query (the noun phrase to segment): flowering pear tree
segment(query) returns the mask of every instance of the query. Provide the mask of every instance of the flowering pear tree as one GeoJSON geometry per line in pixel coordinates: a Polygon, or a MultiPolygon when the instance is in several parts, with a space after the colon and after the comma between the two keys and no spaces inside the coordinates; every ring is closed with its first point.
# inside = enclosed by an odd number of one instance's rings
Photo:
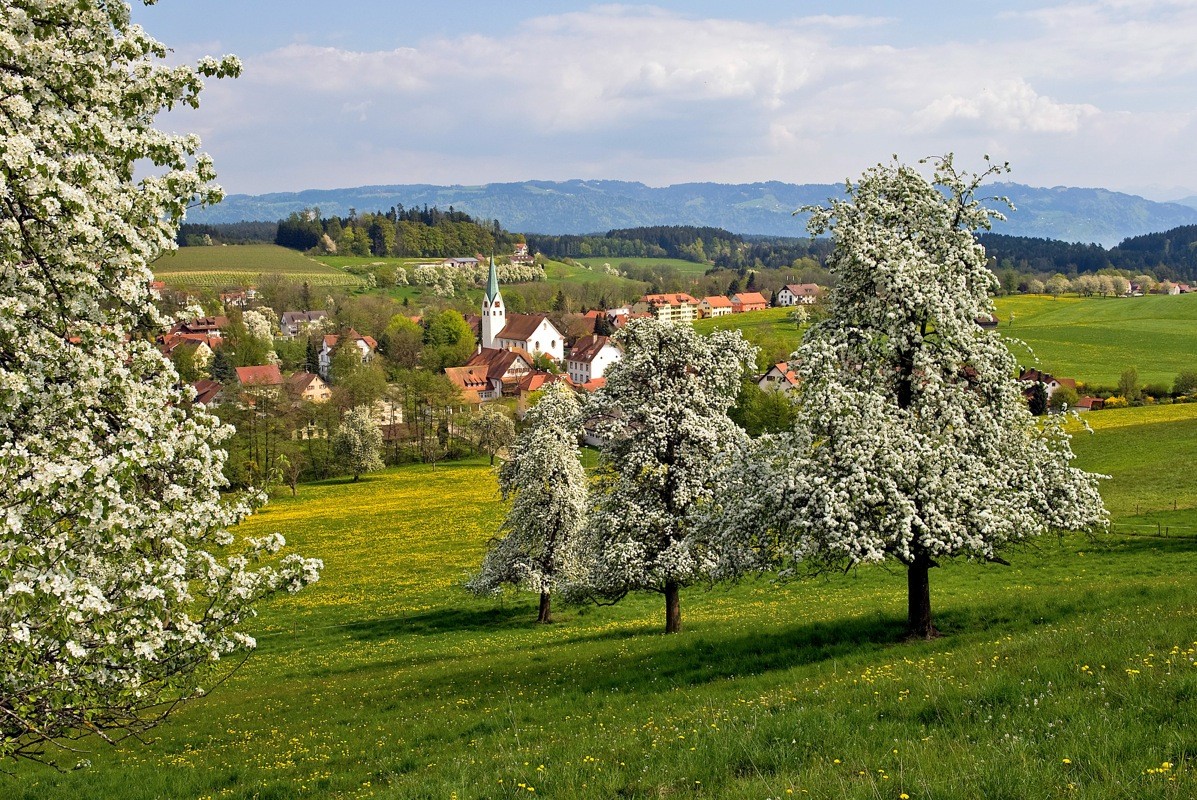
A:
{"type": "Polygon", "coordinates": [[[538,623],[551,623],[551,598],[553,591],[578,580],[582,573],[579,544],[588,500],[587,478],[578,454],[578,438],[581,432],[581,407],[573,391],[560,382],[549,386],[538,403],[527,412],[527,426],[510,449],[510,457],[499,469],[499,486],[503,497],[513,501],[501,527],[505,535],[492,541],[479,573],[466,584],[476,594],[498,594],[504,585],[513,585],[540,594],[538,623]]]}
{"type": "Polygon", "coordinates": [[[339,464],[351,473],[355,482],[359,480],[361,474],[382,469],[384,465],[380,456],[383,440],[381,430],[366,408],[358,407],[347,412],[342,419],[331,441],[331,449],[339,464]]]}
{"type": "Polygon", "coordinates": [[[608,370],[606,386],[596,394],[591,413],[606,421],[600,428],[607,442],[602,451],[600,475],[588,527],[592,556],[589,582],[598,594],[618,598],[630,591],[655,591],[665,595],[667,634],[681,631],[679,588],[710,576],[720,560],[720,538],[698,522],[703,504],[714,496],[716,470],[747,438],[727,415],[739,392],[741,375],[754,363],[756,349],[744,341],[738,331],[719,331],[702,338],[689,326],[644,319],[631,322],[614,335],[625,355],[608,370]]]}
{"type": "Polygon", "coordinates": [[[960,174],[949,156],[938,160],[932,182],[904,164],[878,165],[827,209],[812,209],[811,232],[831,232],[836,246],[828,266],[839,282],[831,293],[827,317],[811,326],[793,360],[801,381],[795,433],[783,442],[763,442],[753,468],[742,472],[749,505],[738,512],[761,553],[795,564],[842,567],[894,558],[907,569],[910,636],[933,637],[928,571],[943,558],[958,556],[999,561],[1001,548],[1046,531],[1103,526],[1106,516],[1094,476],[1073,467],[1069,439],[1058,424],[1038,422],[1030,415],[1013,357],[995,331],[982,329],[974,320],[994,313],[989,293],[998,287],[973,232],[1001,215],[983,208],[973,194],[985,176],[960,174]]]}
{"type": "Polygon", "coordinates": [[[151,338],[164,324],[150,300],[148,262],[170,248],[188,203],[218,200],[212,167],[195,136],[163,134],[151,125],[161,108],[196,105],[203,77],[236,74],[236,59],[205,59],[195,68],[162,66],[166,49],[132,24],[125,2],[9,0],[0,6],[0,509],[0,756],[54,760],[51,750],[89,733],[111,740],[144,731],[180,700],[198,695],[217,660],[255,646],[241,629],[259,600],[282,590],[294,591],[317,579],[320,562],[295,555],[271,559],[284,543],[280,535],[238,541],[226,529],[245,517],[260,497],[222,498],[223,440],[229,432],[214,417],[192,407],[173,367],[156,351],[151,338]],[[134,165],[151,165],[148,176],[135,180],[134,165]]]}

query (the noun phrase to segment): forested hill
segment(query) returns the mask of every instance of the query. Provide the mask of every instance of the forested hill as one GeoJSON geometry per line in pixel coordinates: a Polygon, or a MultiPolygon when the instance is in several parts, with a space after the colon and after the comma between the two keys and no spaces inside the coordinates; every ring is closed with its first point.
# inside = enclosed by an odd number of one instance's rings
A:
{"type": "MultiPolygon", "coordinates": [[[[306,208],[319,207],[324,214],[348,218],[351,209],[385,209],[393,206],[454,208],[478,219],[501,219],[509,230],[559,235],[595,233],[614,229],[678,225],[721,228],[736,234],[799,237],[805,234],[805,217],[794,210],[842,195],[842,185],[769,182],[746,184],[689,183],[657,188],[634,182],[573,180],[563,182],[533,181],[472,186],[398,185],[257,195],[232,195],[215,207],[190,211],[189,223],[235,222],[245,220],[275,221],[306,208]]],[[[1009,183],[986,186],[983,194],[1008,195],[1018,209],[994,230],[1004,234],[1113,245],[1126,238],[1197,223],[1197,207],[1148,201],[1140,197],[1103,190],[1060,187],[1045,189],[1009,183]]]]}
{"type": "Polygon", "coordinates": [[[1100,246],[1065,242],[1041,238],[1017,237],[990,233],[981,235],[979,239],[998,269],[1009,268],[1024,272],[1051,273],[1092,273],[1109,267],[1139,273],[1150,270],[1157,278],[1197,280],[1197,225],[1186,225],[1162,232],[1128,238],[1109,250],[1100,246]]]}

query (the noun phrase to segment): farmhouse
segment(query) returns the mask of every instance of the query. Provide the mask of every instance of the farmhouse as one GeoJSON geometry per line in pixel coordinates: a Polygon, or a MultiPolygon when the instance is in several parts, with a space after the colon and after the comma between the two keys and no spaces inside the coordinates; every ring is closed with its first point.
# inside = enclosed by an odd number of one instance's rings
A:
{"type": "Polygon", "coordinates": [[[806,283],[804,284],[787,284],[777,292],[776,305],[785,307],[814,304],[819,298],[822,289],[816,284],[806,283]]]}
{"type": "Polygon", "coordinates": [[[759,387],[765,391],[789,391],[797,389],[800,381],[787,362],[777,362],[763,375],[757,381],[759,387]]]}
{"type": "Polygon", "coordinates": [[[1019,380],[1033,383],[1038,382],[1044,384],[1046,390],[1049,398],[1056,391],[1062,387],[1066,387],[1076,391],[1076,383],[1075,379],[1069,378],[1057,378],[1049,374],[1033,368],[1024,370],[1019,374],[1019,380]]]}

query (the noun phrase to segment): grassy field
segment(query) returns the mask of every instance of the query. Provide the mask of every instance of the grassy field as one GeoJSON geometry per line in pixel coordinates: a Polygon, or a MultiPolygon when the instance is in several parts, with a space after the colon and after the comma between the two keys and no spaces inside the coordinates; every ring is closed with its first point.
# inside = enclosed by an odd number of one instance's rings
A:
{"type": "Polygon", "coordinates": [[[1000,332],[1023,341],[1033,350],[1034,356],[1015,346],[1021,362],[1029,366],[1036,356],[1042,368],[1057,375],[1072,377],[1090,383],[1115,387],[1123,370],[1135,366],[1142,382],[1171,385],[1178,371],[1197,369],[1197,353],[1193,350],[1197,337],[1197,294],[1173,296],[1154,295],[1135,298],[1083,298],[1065,295],[1056,300],[1046,296],[1012,296],[997,299],[1000,332]]]}
{"type": "Polygon", "coordinates": [[[663,637],[660,597],[632,597],[617,606],[559,609],[557,625],[537,626],[531,597],[477,601],[458,589],[501,518],[493,475],[481,461],[394,469],[354,482],[337,481],[301,487],[299,498],[281,497],[242,527],[244,533],[284,530],[295,550],[326,559],[320,584],[268,606],[253,626],[261,648],[230,680],[159,728],[151,746],[95,747],[91,769],[62,773],[24,764],[1,784],[5,798],[521,798],[1181,798],[1197,796],[1197,733],[1191,723],[1197,692],[1197,530],[1197,481],[1186,470],[1160,468],[1192,460],[1197,406],[1169,406],[1092,414],[1094,432],[1075,440],[1082,464],[1113,475],[1104,488],[1121,530],[1166,517],[1172,537],[1113,535],[1044,540],[1008,555],[1013,567],[958,563],[933,571],[932,599],[943,638],[929,642],[900,642],[906,584],[899,570],[878,567],[784,585],[763,579],[682,593],[683,634],[663,637]]]}
{"type": "Polygon", "coordinates": [[[202,247],[186,247],[162,257],[152,265],[156,277],[171,286],[219,288],[254,285],[262,273],[275,273],[318,286],[358,286],[361,282],[358,278],[332,266],[323,264],[296,251],[274,245],[263,244],[202,247]]]}
{"type": "Polygon", "coordinates": [[[639,257],[588,257],[574,259],[602,271],[604,264],[609,264],[616,268],[625,263],[630,263],[639,267],[669,267],[685,277],[701,277],[711,268],[710,264],[693,262],[680,259],[639,257]]]}
{"type": "Polygon", "coordinates": [[[768,309],[694,321],[694,326],[697,333],[708,334],[716,330],[740,329],[747,340],[759,348],[758,362],[762,369],[788,357],[799,346],[801,339],[801,331],[789,318],[790,308],[770,308],[768,309]]]}

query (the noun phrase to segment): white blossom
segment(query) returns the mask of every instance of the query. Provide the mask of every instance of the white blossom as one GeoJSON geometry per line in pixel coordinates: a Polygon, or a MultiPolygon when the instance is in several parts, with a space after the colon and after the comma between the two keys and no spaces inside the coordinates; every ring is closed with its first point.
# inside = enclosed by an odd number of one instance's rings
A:
{"type": "Polygon", "coordinates": [[[126,3],[65,0],[12,0],[0,8],[0,389],[0,607],[0,757],[39,757],[48,741],[86,729],[107,736],[141,729],[157,720],[156,701],[191,697],[207,660],[246,647],[234,634],[262,597],[315,580],[319,563],[292,555],[272,564],[253,542],[236,547],[225,530],[251,512],[255,498],[221,498],[224,429],[215,418],[187,403],[177,375],[151,342],[164,323],[151,302],[149,262],[173,247],[173,237],[189,203],[219,200],[212,165],[194,136],[166,134],[151,127],[161,108],[197,104],[202,77],[236,74],[236,59],[207,59],[197,68],[163,66],[166,49],[130,22],[126,3]],[[135,165],[147,176],[134,181],[135,165]]]}
{"type": "Polygon", "coordinates": [[[755,349],[742,339],[739,331],[719,331],[706,338],[698,336],[689,325],[674,326],[651,319],[632,320],[614,336],[624,351],[623,358],[608,370],[606,386],[595,395],[589,414],[603,421],[602,434],[607,439],[588,528],[592,558],[590,584],[598,593],[613,596],[640,589],[666,594],[668,631],[676,631],[677,589],[713,575],[721,559],[719,536],[697,523],[704,505],[714,496],[717,469],[744,444],[745,434],[726,416],[738,393],[742,374],[755,358],[755,349]]]}
{"type": "Polygon", "coordinates": [[[581,432],[581,409],[574,392],[563,383],[549,385],[539,402],[528,411],[525,430],[519,435],[499,473],[499,484],[503,497],[513,501],[502,525],[503,536],[492,540],[479,573],[466,584],[470,590],[480,594],[498,594],[504,585],[513,585],[542,595],[540,621],[549,622],[549,596],[565,585],[583,578],[585,561],[580,539],[588,498],[587,478],[579,457],[578,442],[581,432]]]}
{"type": "MultiPolygon", "coordinates": [[[[940,558],[958,556],[996,560],[1000,549],[1046,531],[1103,526],[1106,518],[1094,476],[1073,467],[1068,437],[1055,422],[1040,423],[1029,414],[1013,357],[996,332],[981,328],[974,320],[993,313],[990,294],[997,286],[972,231],[987,227],[992,216],[973,196],[981,178],[957,174],[950,156],[938,161],[934,183],[903,165],[877,166],[848,188],[848,197],[812,214],[811,233],[832,232],[836,245],[829,267],[839,282],[829,296],[827,318],[812,325],[791,364],[800,379],[795,433],[757,442],[751,456],[724,475],[723,523],[741,546],[721,568],[730,572],[771,563],[842,567],[894,557],[925,587],[927,570],[940,558]]],[[[931,636],[930,605],[911,596],[912,633],[931,636]]]]}

